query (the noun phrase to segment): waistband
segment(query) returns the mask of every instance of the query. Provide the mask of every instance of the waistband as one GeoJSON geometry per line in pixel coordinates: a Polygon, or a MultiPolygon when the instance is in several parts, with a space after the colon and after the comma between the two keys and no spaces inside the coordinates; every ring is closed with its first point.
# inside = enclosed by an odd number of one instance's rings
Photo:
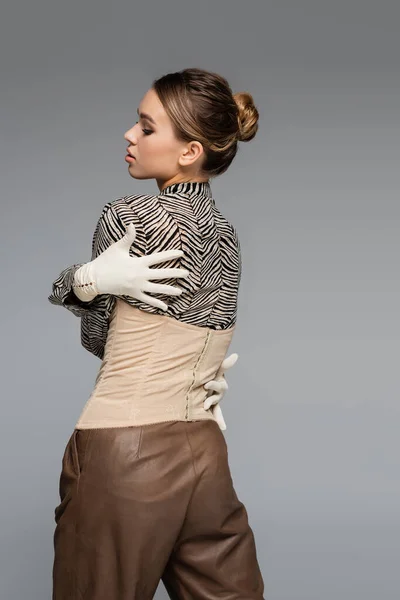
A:
{"type": "Polygon", "coordinates": [[[149,313],[132,306],[118,297],[111,315],[103,360],[96,379],[94,389],[82,411],[75,427],[79,429],[151,424],[164,421],[214,419],[211,409],[205,410],[203,404],[210,392],[204,389],[204,384],[214,378],[225,357],[234,333],[235,325],[226,330],[217,330],[185,323],[166,315],[149,313]]]}

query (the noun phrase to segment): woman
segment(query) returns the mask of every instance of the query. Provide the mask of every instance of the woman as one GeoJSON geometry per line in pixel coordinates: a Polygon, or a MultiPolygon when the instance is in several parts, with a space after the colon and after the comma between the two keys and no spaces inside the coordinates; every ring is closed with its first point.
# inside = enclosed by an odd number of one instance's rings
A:
{"type": "Polygon", "coordinates": [[[126,159],[130,175],[136,179],[156,178],[159,194],[123,196],[105,205],[94,232],[91,261],[64,269],[53,285],[50,302],[63,305],[81,318],[81,340],[84,347],[103,360],[93,389],[65,449],[60,480],[60,503],[55,510],[53,600],[151,600],[161,578],[170,597],[183,600],[236,599],[263,599],[264,584],[257,559],[254,537],[244,504],[237,497],[230,472],[223,419],[218,420],[206,391],[230,359],[223,360],[235,330],[241,269],[240,245],[236,230],[216,207],[208,180],[226,171],[236,155],[238,140],[250,141],[257,133],[258,112],[249,93],[233,94],[227,80],[216,74],[195,68],[165,75],[153,83],[138,107],[139,120],[124,136],[128,143],[126,159]],[[157,262],[169,263],[164,269],[148,269],[157,262]],[[173,286],[176,277],[181,277],[180,291],[173,286]],[[162,279],[167,283],[157,284],[148,279],[162,279]]]}

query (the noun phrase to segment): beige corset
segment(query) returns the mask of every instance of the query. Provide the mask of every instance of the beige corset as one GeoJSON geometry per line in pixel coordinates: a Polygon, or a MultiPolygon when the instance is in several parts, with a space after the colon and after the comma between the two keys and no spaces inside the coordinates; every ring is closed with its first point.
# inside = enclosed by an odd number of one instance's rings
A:
{"type": "Polygon", "coordinates": [[[227,353],[236,325],[224,330],[217,330],[185,323],[162,314],[154,314],[138,309],[117,297],[111,316],[103,360],[96,378],[94,389],[85,406],[75,427],[79,429],[129,426],[180,420],[186,421],[206,419],[214,419],[211,409],[205,410],[203,404],[210,392],[204,389],[204,384],[214,378],[227,353]]]}

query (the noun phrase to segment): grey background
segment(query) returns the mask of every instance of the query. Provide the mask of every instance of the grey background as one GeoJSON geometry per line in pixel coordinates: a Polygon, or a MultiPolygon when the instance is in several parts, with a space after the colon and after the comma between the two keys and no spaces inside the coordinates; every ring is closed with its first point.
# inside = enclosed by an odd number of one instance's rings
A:
{"type": "MultiPolygon", "coordinates": [[[[253,143],[243,144],[229,171],[211,184],[217,204],[238,229],[242,244],[243,272],[237,330],[231,348],[240,358],[227,376],[230,389],[222,401],[232,473],[238,495],[245,504],[254,533],[268,600],[396,600],[400,596],[399,371],[400,332],[399,239],[399,3],[350,1],[210,2],[59,2],[4,2],[0,27],[1,103],[1,379],[2,383],[0,523],[1,527],[0,598],[6,600],[51,598],[53,512],[58,500],[58,481],[64,447],[94,383],[100,361],[79,346],[79,319],[46,301],[54,279],[67,265],[88,260],[94,226],[104,203],[123,194],[157,192],[155,181],[136,181],[128,175],[123,134],[136,121],[136,107],[156,76],[186,67],[199,66],[225,75],[235,91],[250,90],[260,111],[260,129],[253,143]]],[[[167,598],[161,582],[156,598],[167,598]]]]}

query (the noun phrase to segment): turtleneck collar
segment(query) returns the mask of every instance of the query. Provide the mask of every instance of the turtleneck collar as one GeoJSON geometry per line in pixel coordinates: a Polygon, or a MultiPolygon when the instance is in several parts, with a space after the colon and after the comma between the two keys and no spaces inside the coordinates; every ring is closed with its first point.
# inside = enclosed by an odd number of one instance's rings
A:
{"type": "Polygon", "coordinates": [[[212,198],[211,187],[209,181],[203,181],[199,182],[191,181],[189,182],[185,182],[175,183],[171,184],[159,192],[160,195],[178,194],[191,195],[199,195],[206,196],[212,198]]]}

